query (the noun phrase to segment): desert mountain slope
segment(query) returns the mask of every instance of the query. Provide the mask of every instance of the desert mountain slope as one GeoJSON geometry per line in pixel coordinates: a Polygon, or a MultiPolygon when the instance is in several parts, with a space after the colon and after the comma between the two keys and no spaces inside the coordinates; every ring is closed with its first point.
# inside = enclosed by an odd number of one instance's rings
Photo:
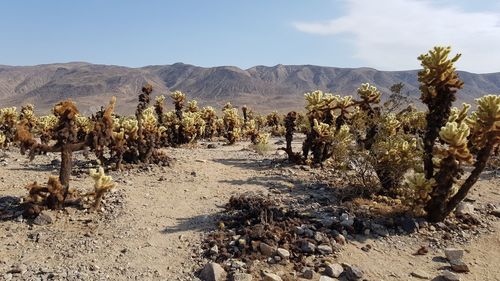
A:
{"type": "MultiPolygon", "coordinates": [[[[59,100],[70,98],[77,101],[80,109],[84,112],[91,112],[103,105],[114,95],[118,97],[118,112],[131,113],[136,104],[137,96],[141,86],[146,82],[152,83],[156,94],[166,94],[174,90],[180,90],[186,93],[188,97],[198,99],[202,105],[209,104],[220,106],[228,100],[237,105],[246,104],[261,111],[303,109],[303,93],[318,89],[343,95],[352,94],[361,83],[370,82],[387,94],[391,85],[400,82],[406,83],[406,89],[415,96],[418,96],[417,70],[403,71],[380,71],[369,68],[342,68],[307,65],[296,65],[256,66],[245,70],[231,66],[206,68],[180,63],[136,68],[108,65],[99,65],[82,62],[51,64],[32,66],[10,66],[0,65],[0,107],[9,106],[19,106],[26,103],[34,103],[38,111],[43,112],[48,110],[59,100]]],[[[465,83],[464,89],[460,91],[459,99],[468,102],[485,94],[500,93],[500,73],[478,74],[459,72],[465,83]]]]}

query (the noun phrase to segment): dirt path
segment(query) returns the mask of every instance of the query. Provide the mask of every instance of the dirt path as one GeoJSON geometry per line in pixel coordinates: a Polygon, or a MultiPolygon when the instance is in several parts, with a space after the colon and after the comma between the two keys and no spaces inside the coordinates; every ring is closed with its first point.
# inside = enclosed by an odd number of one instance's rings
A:
{"type": "MultiPolygon", "coordinates": [[[[200,252],[200,242],[203,233],[217,226],[219,208],[234,194],[256,191],[269,192],[269,186],[277,181],[280,171],[269,172],[269,161],[245,149],[247,143],[240,143],[234,146],[219,146],[215,149],[200,148],[192,149],[169,149],[168,153],[175,159],[172,167],[151,166],[144,169],[112,174],[118,185],[117,191],[107,197],[105,216],[69,207],[64,211],[50,213],[54,220],[52,224],[39,226],[13,221],[0,222],[0,280],[197,280],[192,273],[203,265],[197,263],[200,252]],[[9,273],[13,268],[20,270],[21,274],[9,273]]],[[[432,251],[428,256],[416,257],[411,254],[424,242],[421,237],[397,237],[350,244],[338,255],[339,261],[356,264],[365,270],[367,280],[413,280],[409,273],[417,269],[435,277],[443,265],[432,260],[441,253],[432,251]],[[367,253],[359,249],[367,243],[372,243],[373,250],[367,253]]],[[[23,186],[35,180],[45,182],[48,175],[57,173],[57,155],[39,156],[32,164],[16,152],[10,152],[6,164],[0,163],[0,196],[22,196],[27,193],[23,186]]],[[[471,272],[464,280],[499,280],[500,248],[499,221],[491,227],[495,233],[482,236],[472,244],[464,246],[468,252],[465,260],[471,264],[471,272]]],[[[483,204],[500,202],[500,193],[491,193],[498,189],[498,180],[482,181],[478,192],[473,192],[473,196],[483,204]]],[[[72,185],[79,189],[91,189],[92,183],[86,173],[72,178],[72,185]]]]}

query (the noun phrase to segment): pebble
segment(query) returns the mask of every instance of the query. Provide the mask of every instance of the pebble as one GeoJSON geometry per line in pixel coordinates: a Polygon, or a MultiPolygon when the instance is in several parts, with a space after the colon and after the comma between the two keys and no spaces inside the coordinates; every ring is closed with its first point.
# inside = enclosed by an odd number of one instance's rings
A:
{"type": "Polygon", "coordinates": [[[421,279],[424,279],[427,280],[432,278],[426,273],[422,271],[418,270],[411,272],[411,276],[421,279]]]}
{"type": "Polygon", "coordinates": [[[34,219],[33,224],[38,225],[47,225],[53,223],[53,219],[47,212],[43,211],[34,219]]]}
{"type": "Polygon", "coordinates": [[[327,276],[322,275],[319,280],[320,281],[334,281],[334,279],[327,276]]]}
{"type": "Polygon", "coordinates": [[[322,244],[324,245],[319,245],[317,248],[318,252],[324,255],[332,254],[333,252],[333,251],[332,247],[322,244]]]}
{"type": "Polygon", "coordinates": [[[301,248],[302,252],[309,253],[314,253],[316,246],[311,242],[304,240],[303,239],[301,246],[301,248]]]}
{"type": "Polygon", "coordinates": [[[253,280],[253,276],[251,274],[243,273],[234,273],[232,277],[232,281],[251,281],[253,280]]]}
{"type": "Polygon", "coordinates": [[[309,279],[313,279],[314,275],[314,271],[312,269],[308,268],[306,268],[303,273],[302,276],[302,278],[309,279]]]}
{"type": "Polygon", "coordinates": [[[259,247],[260,251],[263,255],[268,257],[274,254],[275,252],[275,248],[265,243],[263,243],[261,242],[259,247]]]}
{"type": "Polygon", "coordinates": [[[455,214],[460,216],[467,215],[472,215],[475,213],[474,208],[475,207],[471,204],[466,202],[460,202],[456,208],[455,213],[455,214]]]}
{"type": "Polygon", "coordinates": [[[288,259],[290,256],[290,252],[287,250],[282,248],[278,248],[277,250],[277,254],[282,258],[284,259],[288,259]]]}
{"type": "Polygon", "coordinates": [[[282,281],[282,278],[275,274],[271,273],[264,273],[264,276],[263,281],[282,281]]]}

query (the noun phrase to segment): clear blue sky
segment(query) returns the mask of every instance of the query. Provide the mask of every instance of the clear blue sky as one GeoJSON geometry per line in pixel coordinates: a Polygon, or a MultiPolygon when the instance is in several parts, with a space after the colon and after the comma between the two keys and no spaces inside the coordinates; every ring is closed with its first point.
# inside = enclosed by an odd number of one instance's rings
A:
{"type": "Polygon", "coordinates": [[[23,65],[75,61],[132,66],[140,66],[181,62],[203,66],[234,65],[244,68],[256,65],[297,64],[311,64],[346,67],[364,66],[394,70],[418,67],[417,55],[437,44],[450,44],[469,57],[470,63],[464,62],[462,69],[479,72],[500,71],[500,12],[499,1],[460,1],[442,0],[432,1],[410,0],[240,0],[163,0],[84,0],[80,1],[32,0],[0,0],[0,64],[23,65]],[[425,18],[431,9],[439,12],[430,18],[443,17],[442,21],[431,22],[436,33],[431,32],[417,33],[417,24],[430,20],[425,18]],[[456,17],[456,32],[450,30],[448,17],[456,17]],[[476,44],[470,43],[470,34],[480,34],[476,44]],[[488,62],[498,62],[495,67],[481,65],[481,61],[488,62]],[[414,35],[424,37],[414,42],[407,37],[414,35]],[[486,41],[495,50],[484,50],[486,41]],[[465,29],[472,25],[463,35],[459,30],[465,29]],[[449,33],[461,34],[452,37],[449,33]],[[474,23],[481,18],[481,24],[474,23]],[[408,25],[408,20],[416,24],[408,25]]]}

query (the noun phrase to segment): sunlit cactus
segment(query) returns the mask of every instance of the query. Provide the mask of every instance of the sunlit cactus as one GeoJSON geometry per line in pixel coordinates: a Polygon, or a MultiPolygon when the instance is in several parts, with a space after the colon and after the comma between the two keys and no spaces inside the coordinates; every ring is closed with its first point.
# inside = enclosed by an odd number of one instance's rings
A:
{"type": "Polygon", "coordinates": [[[234,144],[241,136],[241,124],[240,119],[238,115],[238,110],[235,108],[228,108],[223,111],[223,117],[224,131],[225,137],[228,141],[229,144],[234,144]]]}
{"type": "Polygon", "coordinates": [[[112,177],[108,175],[105,175],[104,169],[100,166],[98,170],[94,169],[89,169],[89,174],[94,181],[94,193],[93,191],[94,200],[93,209],[99,209],[104,194],[110,190],[115,187],[115,183],[113,181],[112,177]]]}
{"type": "Polygon", "coordinates": [[[500,140],[500,95],[488,95],[476,100],[478,104],[478,108],[466,121],[471,128],[471,141],[474,146],[479,149],[484,147],[489,142],[498,144],[500,140]]]}
{"type": "Polygon", "coordinates": [[[217,116],[216,112],[214,108],[210,106],[206,106],[208,107],[203,107],[201,111],[201,117],[205,122],[205,131],[203,135],[206,138],[211,139],[214,137],[215,133],[217,130],[217,126],[216,122],[217,120],[217,116]]]}
{"type": "Polygon", "coordinates": [[[357,92],[361,99],[366,103],[378,103],[380,102],[381,94],[379,90],[374,86],[369,84],[370,83],[363,83],[357,90],[357,92]]]}
{"type": "Polygon", "coordinates": [[[5,147],[6,145],[6,136],[4,134],[0,133],[0,149],[5,147]]]}
{"type": "Polygon", "coordinates": [[[188,102],[186,110],[189,112],[195,113],[193,112],[198,112],[199,110],[198,104],[196,100],[192,100],[188,102]]]}
{"type": "Polygon", "coordinates": [[[403,183],[403,187],[398,190],[404,204],[410,207],[410,208],[415,215],[424,215],[425,213],[423,207],[431,199],[431,195],[435,184],[435,180],[433,179],[427,180],[424,173],[413,173],[406,176],[403,183]]]}

